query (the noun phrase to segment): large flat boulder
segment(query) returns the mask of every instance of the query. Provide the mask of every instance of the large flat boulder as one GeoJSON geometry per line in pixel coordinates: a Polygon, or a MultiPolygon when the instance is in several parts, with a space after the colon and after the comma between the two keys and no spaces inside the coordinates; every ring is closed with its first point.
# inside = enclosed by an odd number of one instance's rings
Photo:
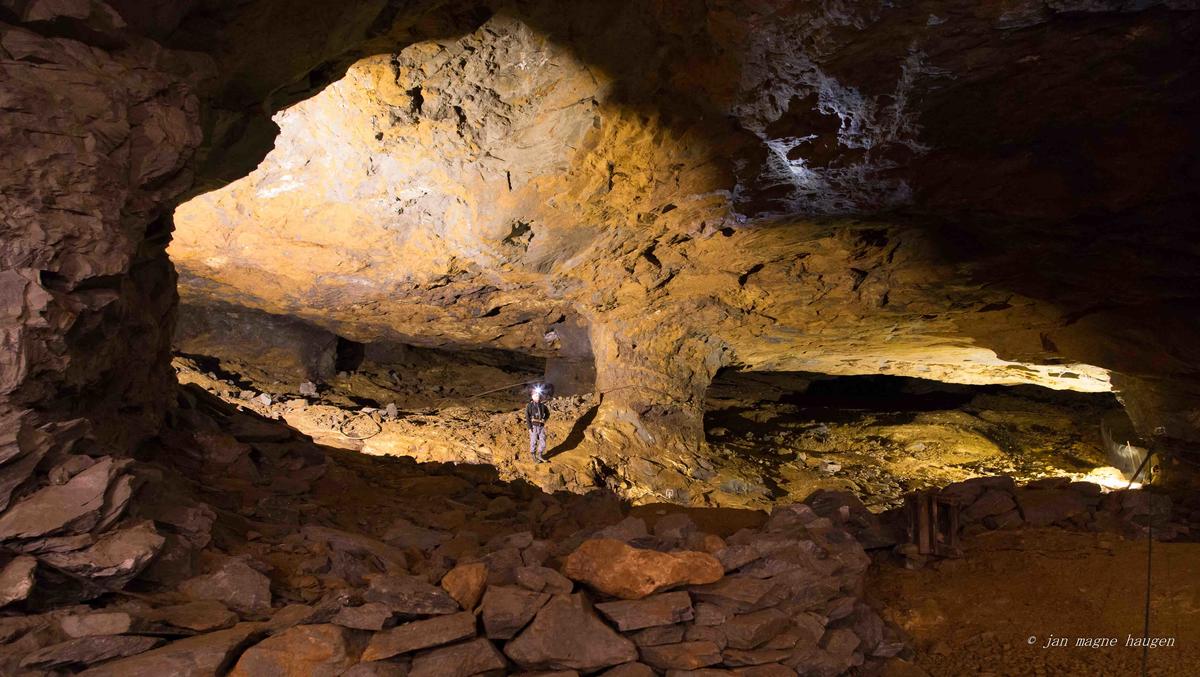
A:
{"type": "Polygon", "coordinates": [[[624,599],[639,599],[657,592],[684,585],[713,583],[723,577],[724,569],[720,562],[710,554],[692,551],[679,551],[668,553],[636,548],[614,539],[592,539],[584,542],[565,559],[562,572],[570,579],[584,583],[600,592],[624,599]]]}

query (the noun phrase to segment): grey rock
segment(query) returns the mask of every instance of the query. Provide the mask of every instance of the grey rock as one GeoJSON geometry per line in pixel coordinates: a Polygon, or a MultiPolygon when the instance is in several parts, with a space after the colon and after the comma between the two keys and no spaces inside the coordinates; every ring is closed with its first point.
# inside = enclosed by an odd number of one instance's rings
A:
{"type": "Polygon", "coordinates": [[[240,614],[252,616],[264,616],[269,614],[271,606],[270,580],[263,574],[256,570],[240,559],[230,558],[212,573],[196,577],[182,583],[179,589],[192,600],[216,600],[240,614]]]}
{"type": "Polygon", "coordinates": [[[152,522],[147,520],[123,529],[107,532],[93,545],[83,550],[59,553],[47,553],[41,556],[45,562],[55,567],[92,580],[108,588],[121,588],[143,571],[163,548],[166,538],[157,532],[152,522]]]}
{"type": "Polygon", "coordinates": [[[392,545],[401,548],[407,548],[411,547],[424,551],[432,550],[450,539],[451,535],[443,532],[419,526],[404,518],[398,518],[388,529],[383,536],[383,540],[392,545]]]}
{"type": "Polygon", "coordinates": [[[100,611],[91,613],[66,616],[60,621],[60,627],[68,637],[77,638],[89,636],[116,635],[131,632],[139,625],[131,614],[120,611],[100,611]]]}
{"type": "Polygon", "coordinates": [[[343,608],[334,615],[330,622],[348,628],[373,631],[383,630],[394,614],[390,607],[382,603],[372,602],[363,605],[343,608]]]}
{"type": "Polygon", "coordinates": [[[631,641],[619,635],[597,618],[583,594],[555,595],[539,612],[531,624],[505,647],[505,653],[516,663],[527,669],[568,669],[591,671],[636,660],[638,651],[631,641]]]}
{"type": "Polygon", "coordinates": [[[21,538],[34,538],[65,530],[81,532],[90,530],[97,523],[116,465],[111,457],[106,457],[72,478],[65,485],[50,485],[34,493],[10,508],[0,519],[0,541],[21,538]]]}
{"type": "Polygon", "coordinates": [[[511,639],[533,619],[535,615],[551,598],[551,594],[529,591],[524,589],[499,586],[491,586],[485,592],[481,605],[481,615],[486,635],[489,639],[511,639]]]}
{"type": "Polygon", "coordinates": [[[52,645],[28,654],[20,663],[22,667],[42,670],[86,666],[108,660],[130,656],[150,650],[162,642],[159,638],[128,635],[104,635],[78,638],[52,645]]]}
{"type": "Polygon", "coordinates": [[[460,611],[460,607],[450,595],[442,588],[431,585],[422,578],[415,576],[377,575],[371,578],[369,587],[364,596],[366,601],[384,603],[396,613],[408,616],[424,616],[454,614],[460,611]]]}

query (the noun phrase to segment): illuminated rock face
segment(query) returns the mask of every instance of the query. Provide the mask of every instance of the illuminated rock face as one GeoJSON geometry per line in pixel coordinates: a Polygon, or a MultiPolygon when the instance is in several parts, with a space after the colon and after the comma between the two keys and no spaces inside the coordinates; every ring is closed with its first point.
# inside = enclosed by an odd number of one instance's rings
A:
{"type": "MultiPolygon", "coordinates": [[[[534,14],[520,18],[501,13],[462,37],[416,43],[395,53],[364,58],[322,92],[277,114],[281,134],[263,163],[246,178],[180,206],[172,248],[186,304],[235,303],[298,317],[358,341],[392,340],[448,347],[495,347],[553,357],[564,351],[554,328],[565,318],[586,328],[603,402],[600,434],[615,446],[694,447],[704,387],[719,367],[853,374],[886,373],[965,383],[1029,383],[1087,391],[1108,390],[1113,359],[1097,359],[1093,337],[1075,351],[1070,313],[1041,297],[993,285],[975,270],[1000,266],[1012,255],[945,241],[941,218],[828,218],[832,214],[870,213],[905,205],[916,210],[921,177],[897,170],[940,149],[923,141],[923,116],[945,115],[918,104],[959,80],[983,77],[962,65],[963,57],[941,44],[934,28],[922,29],[920,43],[942,54],[942,66],[920,48],[886,63],[892,82],[842,80],[826,71],[842,63],[821,50],[852,52],[862,35],[841,36],[854,21],[846,17],[774,16],[824,46],[814,50],[761,15],[713,15],[705,40],[748,40],[748,53],[670,66],[676,70],[629,82],[623,57],[560,38],[564,21],[534,14]],[[783,64],[773,77],[761,70],[763,61],[783,64]]],[[[688,47],[672,42],[698,29],[664,23],[665,43],[689,55],[688,47]]],[[[883,21],[874,25],[889,46],[899,28],[883,21]]],[[[596,35],[614,37],[625,26],[596,25],[596,35]]],[[[1021,39],[1043,47],[1049,35],[1021,39]]]]}

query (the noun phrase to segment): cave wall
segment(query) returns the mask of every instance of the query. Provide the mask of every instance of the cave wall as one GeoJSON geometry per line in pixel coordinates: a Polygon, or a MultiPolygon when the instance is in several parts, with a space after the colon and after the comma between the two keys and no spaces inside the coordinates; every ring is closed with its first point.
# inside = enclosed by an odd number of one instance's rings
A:
{"type": "Polygon", "coordinates": [[[4,100],[0,117],[0,175],[0,285],[2,292],[0,371],[0,427],[3,431],[4,497],[28,482],[41,456],[47,464],[73,442],[71,435],[55,440],[56,422],[79,419],[97,445],[94,455],[121,454],[158,429],[175,384],[169,365],[170,335],[176,296],[174,270],[165,252],[171,231],[170,208],[193,182],[188,164],[202,140],[200,84],[213,73],[213,62],[205,55],[172,51],[129,30],[121,16],[102,3],[6,2],[0,16],[0,88],[4,100]]]}

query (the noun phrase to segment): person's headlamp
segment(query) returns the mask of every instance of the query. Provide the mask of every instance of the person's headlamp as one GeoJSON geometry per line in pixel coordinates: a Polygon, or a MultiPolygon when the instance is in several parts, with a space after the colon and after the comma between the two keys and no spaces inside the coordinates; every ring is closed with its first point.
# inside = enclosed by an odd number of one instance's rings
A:
{"type": "Polygon", "coordinates": [[[545,391],[545,385],[538,384],[533,386],[532,392],[534,395],[541,396],[545,391]]]}

